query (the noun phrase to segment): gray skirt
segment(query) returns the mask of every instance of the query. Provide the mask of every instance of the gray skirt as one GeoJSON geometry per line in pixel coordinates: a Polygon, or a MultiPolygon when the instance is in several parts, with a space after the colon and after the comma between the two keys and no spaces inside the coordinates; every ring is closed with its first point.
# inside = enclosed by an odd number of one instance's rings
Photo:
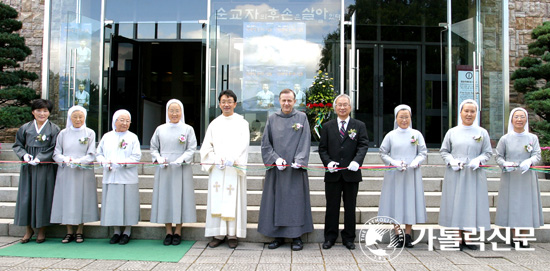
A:
{"type": "Polygon", "coordinates": [[[139,189],[138,184],[103,184],[101,211],[101,226],[125,226],[138,224],[140,217],[139,189]]]}
{"type": "Polygon", "coordinates": [[[75,225],[88,222],[99,221],[97,194],[97,184],[93,170],[65,167],[58,169],[54,193],[51,217],[51,223],[58,223],[70,225],[75,225]]]}

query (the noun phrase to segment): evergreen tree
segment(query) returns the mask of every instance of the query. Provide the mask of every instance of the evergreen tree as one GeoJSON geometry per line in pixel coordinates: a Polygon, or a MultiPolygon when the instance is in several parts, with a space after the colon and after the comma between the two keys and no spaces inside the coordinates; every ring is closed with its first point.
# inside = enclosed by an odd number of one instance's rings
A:
{"type": "Polygon", "coordinates": [[[518,92],[525,93],[525,101],[528,107],[534,111],[541,119],[531,123],[531,127],[534,132],[538,134],[541,146],[548,146],[550,143],[550,52],[550,22],[544,22],[543,25],[536,27],[532,32],[531,36],[534,41],[528,45],[528,49],[529,55],[520,60],[519,64],[521,68],[517,70],[512,74],[511,79],[514,80],[514,87],[518,92]]]}
{"type": "Polygon", "coordinates": [[[15,32],[22,28],[22,23],[16,19],[18,15],[17,11],[8,5],[0,2],[0,128],[11,127],[17,127],[26,122],[32,119],[30,104],[32,100],[38,98],[35,90],[26,86],[32,81],[36,80],[39,76],[35,73],[21,70],[18,62],[23,61],[32,53],[31,49],[25,45],[25,39],[15,32]]]}

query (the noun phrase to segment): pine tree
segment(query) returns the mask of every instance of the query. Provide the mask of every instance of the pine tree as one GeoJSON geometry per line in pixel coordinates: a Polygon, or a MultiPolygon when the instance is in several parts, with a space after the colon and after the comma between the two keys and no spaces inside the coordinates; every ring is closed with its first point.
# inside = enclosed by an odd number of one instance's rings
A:
{"type": "Polygon", "coordinates": [[[534,132],[539,135],[539,139],[541,146],[546,146],[550,145],[550,54],[550,22],[544,22],[543,25],[536,27],[532,32],[531,36],[534,41],[528,45],[528,49],[529,55],[520,60],[519,64],[521,68],[517,70],[512,74],[511,79],[514,80],[514,87],[518,92],[525,93],[525,99],[526,105],[536,113],[541,119],[531,123],[531,127],[534,132]]]}
{"type": "Polygon", "coordinates": [[[32,100],[38,98],[35,90],[26,86],[39,77],[36,73],[21,70],[18,62],[23,61],[32,53],[31,49],[25,45],[25,39],[15,32],[22,28],[22,23],[16,19],[18,15],[17,11],[8,5],[0,2],[0,128],[11,127],[17,127],[26,122],[32,119],[30,104],[32,100]]]}

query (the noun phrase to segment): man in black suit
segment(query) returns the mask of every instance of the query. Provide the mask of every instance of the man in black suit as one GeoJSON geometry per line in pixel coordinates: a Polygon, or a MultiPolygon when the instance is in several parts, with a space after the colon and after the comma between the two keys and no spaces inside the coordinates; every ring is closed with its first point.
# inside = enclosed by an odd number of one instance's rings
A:
{"type": "Polygon", "coordinates": [[[338,118],[330,121],[323,125],[319,147],[319,154],[322,161],[329,171],[325,173],[325,186],[326,210],[323,249],[330,249],[335,243],[338,236],[340,203],[343,196],[344,205],[344,229],[341,233],[343,244],[349,249],[355,249],[356,225],[355,215],[356,201],[359,184],[363,179],[359,168],[362,164],[368,149],[368,138],[365,124],[361,121],[350,118],[351,106],[350,96],[341,93],[334,101],[333,105],[338,118]]]}

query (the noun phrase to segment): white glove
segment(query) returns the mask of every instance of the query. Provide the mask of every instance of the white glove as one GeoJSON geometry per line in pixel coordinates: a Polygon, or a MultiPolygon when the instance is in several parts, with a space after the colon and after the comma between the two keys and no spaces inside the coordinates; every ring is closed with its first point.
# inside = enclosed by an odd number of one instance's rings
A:
{"type": "Polygon", "coordinates": [[[67,156],[65,156],[64,160],[63,158],[62,166],[69,166],[71,161],[71,158],[67,156]]]}
{"type": "Polygon", "coordinates": [[[454,159],[450,161],[449,164],[455,172],[456,171],[461,170],[463,167],[463,163],[458,160],[454,159]]]}
{"type": "Polygon", "coordinates": [[[110,162],[106,161],[101,161],[100,163],[103,168],[109,168],[110,166],[110,162]]]}
{"type": "Polygon", "coordinates": [[[412,159],[414,160],[412,161],[411,162],[408,166],[410,168],[415,169],[419,167],[420,165],[419,159],[418,158],[414,158],[416,159],[412,159]]]}
{"type": "Polygon", "coordinates": [[[475,159],[472,159],[468,165],[472,170],[475,170],[479,168],[480,164],[480,160],[477,158],[473,158],[475,159]]]}
{"type": "Polygon", "coordinates": [[[404,161],[395,160],[391,160],[390,164],[393,166],[396,166],[399,171],[404,171],[406,168],[406,163],[405,165],[404,161]]]}
{"type": "Polygon", "coordinates": [[[517,164],[513,162],[504,162],[503,165],[503,170],[504,172],[508,172],[515,171],[517,168],[517,164]]]}
{"type": "Polygon", "coordinates": [[[223,159],[224,158],[215,158],[215,162],[214,163],[218,169],[222,170],[225,169],[225,165],[223,159]]]}
{"type": "Polygon", "coordinates": [[[80,164],[80,159],[73,159],[75,160],[71,160],[69,164],[71,168],[75,168],[79,166],[77,165],[80,164]]]}
{"type": "Polygon", "coordinates": [[[522,171],[522,175],[523,174],[528,171],[532,164],[532,161],[529,159],[525,159],[527,160],[522,161],[519,166],[519,167],[522,171]]]}
{"type": "Polygon", "coordinates": [[[291,167],[295,169],[300,169],[302,166],[301,165],[296,163],[293,163],[292,162],[291,167]]]}
{"type": "Polygon", "coordinates": [[[33,158],[35,159],[29,162],[28,163],[34,166],[38,165],[40,162],[41,161],[37,158],[33,158]]]}
{"type": "Polygon", "coordinates": [[[165,164],[167,161],[167,159],[163,157],[159,156],[156,156],[156,162],[160,164],[165,164]]]}
{"type": "Polygon", "coordinates": [[[231,160],[226,158],[225,162],[224,163],[225,166],[228,167],[232,167],[234,165],[234,161],[231,160]]]}
{"type": "Polygon", "coordinates": [[[278,158],[275,163],[276,163],[277,167],[277,169],[282,171],[283,170],[287,167],[283,166],[287,164],[285,160],[282,158],[278,158]]]}
{"type": "Polygon", "coordinates": [[[347,169],[355,172],[356,171],[359,169],[359,165],[356,161],[352,161],[347,168],[347,169]]]}
{"type": "Polygon", "coordinates": [[[327,167],[330,173],[333,173],[337,171],[336,169],[339,164],[338,162],[332,161],[328,163],[327,167]]]}
{"type": "Polygon", "coordinates": [[[114,162],[111,162],[110,169],[112,170],[122,167],[122,165],[114,162]]]}
{"type": "Polygon", "coordinates": [[[26,153],[23,157],[23,159],[25,162],[29,162],[33,160],[33,156],[27,153],[27,155],[26,153]]]}
{"type": "Polygon", "coordinates": [[[173,164],[177,165],[181,165],[180,166],[185,163],[184,158],[185,157],[181,156],[177,158],[173,163],[173,164]]]}

